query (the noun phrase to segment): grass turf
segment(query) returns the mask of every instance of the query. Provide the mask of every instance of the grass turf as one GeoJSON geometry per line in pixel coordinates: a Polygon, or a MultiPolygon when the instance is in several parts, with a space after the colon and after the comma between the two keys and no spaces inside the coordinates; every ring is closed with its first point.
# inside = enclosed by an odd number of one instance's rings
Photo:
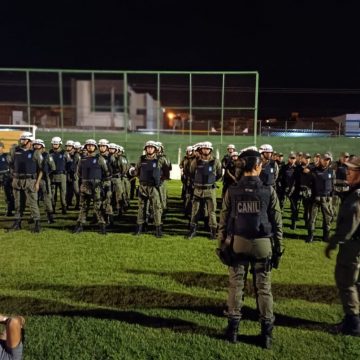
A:
{"type": "MultiPolygon", "coordinates": [[[[168,181],[170,208],[164,227],[164,238],[158,239],[151,235],[133,236],[136,212],[136,201],[129,211],[106,236],[99,235],[89,224],[85,232],[77,235],[71,233],[77,214],[71,210],[66,217],[57,213],[56,223],[51,225],[42,222],[43,230],[39,235],[28,232],[32,225],[23,222],[23,231],[7,232],[5,228],[11,225],[11,218],[0,217],[0,245],[2,251],[0,273],[0,301],[2,314],[21,313],[27,317],[25,359],[47,360],[56,359],[243,359],[340,359],[358,359],[360,355],[359,339],[332,334],[332,325],[342,319],[342,311],[334,284],[333,273],[335,260],[326,260],[323,254],[324,243],[317,241],[312,244],[304,244],[305,231],[300,220],[298,230],[289,230],[289,211],[284,212],[284,227],[286,251],[279,270],[273,270],[273,289],[276,320],[273,350],[262,350],[256,341],[259,328],[251,283],[248,284],[239,342],[235,346],[223,340],[222,335],[226,322],[223,312],[226,304],[227,288],[227,268],[218,261],[215,254],[216,242],[210,241],[201,230],[199,236],[191,240],[184,239],[187,221],[181,214],[181,205],[179,201],[181,182],[168,181]]],[[[316,235],[320,235],[321,218],[316,235]]]]}

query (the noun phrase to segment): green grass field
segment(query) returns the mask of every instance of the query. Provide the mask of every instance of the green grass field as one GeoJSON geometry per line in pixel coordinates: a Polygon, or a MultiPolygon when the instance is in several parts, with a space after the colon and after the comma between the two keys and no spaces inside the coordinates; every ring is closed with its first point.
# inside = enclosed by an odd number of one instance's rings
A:
{"type": "MultiPolygon", "coordinates": [[[[298,230],[289,230],[289,213],[284,212],[284,227],[286,251],[279,270],[273,270],[273,292],[275,301],[276,327],[274,331],[274,345],[272,350],[264,350],[258,346],[257,341],[260,325],[258,321],[252,287],[248,284],[239,344],[234,345],[222,340],[222,334],[227,322],[224,315],[227,293],[227,269],[215,256],[216,242],[210,240],[200,231],[199,236],[192,240],[185,239],[187,221],[182,217],[179,199],[181,183],[173,180],[168,182],[170,210],[164,225],[165,236],[159,240],[150,234],[136,237],[132,234],[135,226],[136,201],[132,201],[132,208],[106,236],[100,235],[89,225],[83,234],[71,234],[77,215],[73,210],[66,217],[57,213],[56,224],[49,225],[43,220],[43,230],[39,235],[29,232],[32,226],[23,221],[23,230],[16,232],[5,231],[12,223],[10,218],[0,217],[1,274],[0,281],[0,312],[8,314],[20,313],[27,317],[25,359],[43,360],[120,359],[338,359],[358,359],[360,355],[360,344],[357,338],[332,334],[333,325],[341,320],[342,312],[333,278],[335,259],[328,260],[323,256],[324,243],[317,241],[312,244],[304,244],[305,229],[300,221],[298,230]]],[[[320,235],[320,218],[316,235],[320,235]]]]}

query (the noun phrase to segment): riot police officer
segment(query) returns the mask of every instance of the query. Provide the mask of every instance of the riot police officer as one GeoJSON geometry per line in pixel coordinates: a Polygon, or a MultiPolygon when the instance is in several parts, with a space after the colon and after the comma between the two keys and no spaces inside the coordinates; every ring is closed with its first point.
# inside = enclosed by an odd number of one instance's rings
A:
{"type": "Polygon", "coordinates": [[[237,169],[236,165],[238,158],[239,153],[235,151],[231,153],[230,160],[227,164],[225,171],[223,175],[223,181],[222,198],[223,198],[229,186],[233,184],[236,180],[235,174],[237,169]]]}
{"type": "Polygon", "coordinates": [[[346,335],[360,336],[360,305],[359,290],[358,286],[360,271],[360,157],[356,157],[344,163],[348,166],[346,180],[351,189],[346,195],[340,207],[335,234],[331,238],[325,250],[325,255],[330,259],[331,253],[339,245],[339,250],[336,261],[335,272],[335,278],[340,297],[345,315],[342,323],[339,328],[340,332],[346,335]]]}
{"type": "Polygon", "coordinates": [[[191,213],[191,208],[193,189],[191,181],[190,170],[190,164],[195,156],[193,149],[193,146],[187,146],[185,157],[181,160],[180,165],[181,172],[182,190],[181,197],[183,201],[184,212],[186,217],[189,217],[191,213]]]}
{"type": "Polygon", "coordinates": [[[217,228],[216,209],[216,182],[221,178],[222,174],[221,164],[219,160],[215,158],[212,154],[213,147],[211,142],[200,143],[199,154],[199,158],[193,159],[190,165],[190,172],[194,186],[191,220],[190,221],[190,229],[187,238],[191,239],[196,235],[198,220],[200,217],[201,211],[205,212],[205,210],[208,212],[210,229],[210,238],[215,240],[217,228]]]}
{"type": "Polygon", "coordinates": [[[240,157],[244,160],[242,177],[239,181],[230,187],[225,195],[220,216],[218,238],[221,248],[224,244],[229,248],[232,255],[232,261],[228,263],[229,267],[228,324],[225,335],[229,341],[236,342],[241,316],[245,283],[250,264],[255,278],[257,302],[261,323],[261,337],[263,347],[270,348],[272,341],[272,332],[274,324],[273,303],[271,288],[271,268],[273,255],[279,260],[283,252],[281,211],[276,193],[273,187],[264,185],[259,177],[262,168],[262,164],[259,151],[248,150],[241,153],[240,157]]]}
{"type": "Polygon", "coordinates": [[[162,214],[163,208],[161,200],[161,193],[159,188],[161,181],[161,170],[165,163],[165,159],[157,155],[158,146],[156,142],[150,140],[145,143],[144,148],[145,154],[141,156],[135,168],[130,168],[130,175],[137,175],[139,179],[138,204],[137,226],[135,234],[139,235],[144,231],[144,227],[148,220],[148,212],[151,207],[152,211],[156,231],[155,236],[158,237],[162,237],[162,214]]]}
{"type": "Polygon", "coordinates": [[[43,176],[40,183],[40,192],[41,190],[49,225],[55,222],[54,218],[53,213],[54,212],[52,202],[51,183],[49,174],[56,169],[55,163],[52,157],[45,149],[45,142],[41,139],[36,139],[33,143],[34,149],[38,151],[42,154],[43,160],[43,176]]]}
{"type": "Polygon", "coordinates": [[[110,175],[105,159],[96,152],[97,145],[96,141],[92,139],[87,139],[84,145],[86,149],[87,155],[81,158],[77,170],[77,177],[81,180],[80,193],[80,211],[74,233],[79,233],[83,231],[83,226],[86,222],[86,217],[90,206],[90,202],[93,201],[94,210],[100,229],[100,233],[104,235],[106,234],[106,226],[104,218],[102,214],[102,202],[101,198],[102,186],[102,180],[110,175]]]}
{"type": "Polygon", "coordinates": [[[221,161],[221,165],[224,170],[225,170],[228,164],[231,160],[231,154],[236,151],[236,148],[234,144],[229,144],[227,147],[227,152],[224,156],[221,161]]]}
{"type": "Polygon", "coordinates": [[[33,232],[40,232],[40,214],[38,204],[38,193],[43,173],[42,169],[43,161],[42,154],[32,148],[33,137],[31,132],[23,132],[20,137],[20,144],[10,149],[10,164],[13,174],[13,180],[12,184],[15,203],[15,220],[12,229],[17,230],[21,229],[22,214],[21,197],[22,193],[26,199],[26,205],[28,205],[30,210],[31,216],[35,223],[33,232]]]}
{"type": "Polygon", "coordinates": [[[53,137],[51,141],[52,147],[49,152],[54,160],[56,166],[56,170],[51,173],[51,182],[53,202],[54,213],[56,209],[57,193],[59,188],[62,209],[62,213],[64,216],[67,212],[66,195],[66,188],[67,182],[66,171],[67,155],[65,151],[61,146],[63,140],[59,136],[53,137]]]}
{"type": "Polygon", "coordinates": [[[10,172],[9,161],[9,157],[7,153],[4,153],[4,144],[0,141],[0,188],[3,187],[5,194],[5,201],[7,206],[6,211],[6,216],[13,216],[14,206],[14,198],[11,184],[12,180],[10,172]]]}
{"type": "Polygon", "coordinates": [[[259,151],[262,157],[262,171],[260,175],[260,178],[264,185],[269,186],[275,186],[279,171],[279,167],[276,161],[272,159],[273,147],[269,144],[264,144],[259,147],[259,151]]]}

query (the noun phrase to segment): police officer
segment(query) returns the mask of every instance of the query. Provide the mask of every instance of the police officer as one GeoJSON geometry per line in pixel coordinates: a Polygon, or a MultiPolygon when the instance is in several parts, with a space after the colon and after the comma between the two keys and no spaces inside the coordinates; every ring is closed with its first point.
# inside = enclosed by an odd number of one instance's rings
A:
{"type": "Polygon", "coordinates": [[[72,170],[74,175],[73,188],[74,193],[76,201],[75,205],[74,210],[80,210],[80,192],[79,185],[80,187],[79,180],[76,175],[78,164],[81,158],[81,143],[75,140],[74,145],[74,155],[72,161],[72,170]]]}
{"type": "Polygon", "coordinates": [[[74,191],[75,173],[76,169],[74,166],[75,147],[74,146],[75,142],[72,140],[67,140],[65,144],[66,163],[66,170],[65,168],[66,174],[66,208],[69,209],[72,205],[72,200],[74,196],[74,191]]]}
{"type": "Polygon", "coordinates": [[[329,151],[320,156],[320,160],[318,166],[315,167],[312,172],[312,202],[308,227],[308,235],[306,239],[308,243],[313,241],[316,219],[320,207],[323,219],[323,241],[327,242],[329,239],[331,224],[333,217],[332,197],[334,181],[335,176],[334,171],[330,166],[332,159],[332,155],[329,151]]]}
{"type": "Polygon", "coordinates": [[[51,183],[49,174],[56,169],[55,163],[52,157],[49,153],[45,151],[45,142],[41,139],[36,139],[33,143],[34,149],[38,151],[42,154],[43,160],[43,176],[40,183],[40,190],[42,194],[46,213],[47,213],[48,223],[51,224],[55,222],[53,214],[52,196],[51,189],[51,183]]]}
{"type": "Polygon", "coordinates": [[[227,147],[227,152],[224,156],[221,161],[221,165],[224,170],[225,170],[229,162],[231,162],[231,154],[236,151],[236,148],[234,144],[229,144],[227,147]]]}
{"type": "Polygon", "coordinates": [[[299,196],[303,206],[303,217],[305,224],[306,229],[309,227],[309,223],[311,211],[312,199],[312,180],[313,182],[312,170],[314,169],[314,165],[311,162],[311,155],[308,153],[304,153],[300,161],[300,165],[297,167],[297,171],[299,179],[299,196]]]}
{"type": "Polygon", "coordinates": [[[182,190],[181,197],[183,201],[184,211],[186,217],[189,217],[191,213],[191,209],[192,195],[193,191],[192,186],[190,172],[190,162],[194,159],[195,155],[193,150],[193,146],[187,146],[185,157],[181,160],[180,165],[181,172],[182,190]]]}
{"type": "Polygon", "coordinates": [[[253,150],[248,150],[239,155],[244,161],[243,175],[239,181],[230,187],[225,195],[220,216],[218,238],[221,246],[227,242],[234,256],[229,268],[228,321],[228,326],[226,330],[226,336],[229,341],[236,342],[243,303],[244,289],[248,271],[251,264],[256,290],[257,303],[261,322],[261,333],[262,345],[266,348],[270,348],[272,341],[272,332],[274,324],[273,303],[271,288],[271,260],[274,254],[279,259],[283,252],[282,235],[282,224],[281,211],[276,193],[273,187],[264,185],[259,177],[262,169],[261,154],[253,150]]]}
{"type": "Polygon", "coordinates": [[[80,160],[77,170],[77,176],[81,179],[80,194],[80,211],[76,226],[73,233],[79,233],[83,231],[83,226],[86,222],[86,217],[90,206],[90,202],[93,201],[94,210],[100,229],[100,233],[104,235],[106,234],[106,226],[102,211],[101,188],[103,179],[109,176],[109,171],[105,159],[96,152],[97,145],[96,141],[92,139],[87,139],[84,145],[86,149],[87,155],[80,160]]]}
{"type": "Polygon", "coordinates": [[[238,159],[238,152],[235,151],[231,153],[230,160],[227,165],[225,169],[225,171],[223,175],[223,181],[222,198],[223,198],[229,186],[233,184],[236,180],[235,176],[236,168],[236,163],[238,159]]]}
{"type": "Polygon", "coordinates": [[[26,203],[29,207],[31,216],[35,223],[33,232],[40,232],[40,214],[38,204],[38,193],[43,173],[42,169],[43,161],[42,154],[32,148],[33,137],[31,132],[23,132],[20,137],[20,144],[11,148],[10,153],[10,164],[13,174],[13,180],[12,184],[15,203],[15,220],[12,229],[17,230],[21,229],[22,214],[21,197],[21,192],[25,197],[26,203]]]}
{"type": "Polygon", "coordinates": [[[62,210],[62,214],[64,215],[67,213],[66,208],[67,208],[66,199],[66,188],[67,182],[66,171],[67,155],[65,151],[61,146],[62,142],[61,138],[56,136],[51,139],[52,148],[49,152],[54,160],[56,166],[56,170],[51,173],[51,182],[53,202],[54,213],[56,209],[57,191],[59,188],[62,210]]]}
{"type": "Polygon", "coordinates": [[[130,168],[130,175],[137,175],[139,179],[138,204],[137,226],[135,234],[139,235],[144,231],[144,227],[147,222],[148,216],[148,209],[151,208],[154,219],[154,222],[156,230],[155,237],[162,237],[162,214],[163,208],[161,200],[161,195],[159,187],[161,182],[161,170],[165,163],[165,159],[157,155],[158,146],[156,142],[150,140],[145,143],[144,148],[145,154],[141,156],[135,168],[130,168]]]}
{"type": "Polygon", "coordinates": [[[5,193],[5,199],[7,207],[6,212],[6,216],[13,216],[14,206],[14,197],[11,184],[12,180],[10,172],[9,161],[9,157],[7,153],[4,153],[4,143],[0,142],[0,189],[3,188],[5,193]]]}
{"type": "Polygon", "coordinates": [[[264,144],[259,147],[259,151],[262,157],[262,171],[260,175],[260,178],[264,185],[269,186],[275,186],[279,171],[279,167],[276,161],[272,159],[273,147],[269,144],[264,144]]]}
{"type": "Polygon", "coordinates": [[[288,162],[286,165],[282,166],[279,172],[278,182],[279,186],[279,191],[278,195],[281,209],[283,209],[286,197],[290,200],[291,219],[291,223],[290,228],[294,230],[296,229],[296,223],[298,215],[298,201],[299,197],[297,175],[296,154],[291,151],[288,157],[288,162]]]}
{"type": "Polygon", "coordinates": [[[340,203],[345,195],[349,189],[346,179],[347,166],[346,166],[345,162],[349,160],[350,153],[346,152],[341,152],[340,156],[338,161],[334,162],[333,166],[332,166],[335,172],[334,191],[333,200],[333,204],[334,218],[336,218],[338,210],[340,203]]]}
{"type": "Polygon", "coordinates": [[[213,147],[211,142],[204,142],[200,144],[199,153],[199,158],[193,159],[190,165],[190,172],[194,186],[194,190],[192,207],[192,211],[190,223],[190,229],[187,238],[191,239],[196,235],[198,219],[200,218],[201,211],[207,211],[209,216],[210,236],[211,239],[216,239],[217,224],[216,213],[216,209],[217,205],[216,200],[216,183],[222,176],[221,162],[212,155],[213,147]]]}
{"type": "Polygon", "coordinates": [[[331,253],[339,245],[339,250],[336,261],[335,272],[335,276],[336,284],[338,288],[345,316],[339,329],[344,335],[360,336],[360,303],[359,292],[360,252],[360,157],[355,157],[344,164],[348,166],[346,180],[350,187],[350,190],[344,199],[339,211],[336,230],[325,250],[325,255],[330,259],[331,253]]]}

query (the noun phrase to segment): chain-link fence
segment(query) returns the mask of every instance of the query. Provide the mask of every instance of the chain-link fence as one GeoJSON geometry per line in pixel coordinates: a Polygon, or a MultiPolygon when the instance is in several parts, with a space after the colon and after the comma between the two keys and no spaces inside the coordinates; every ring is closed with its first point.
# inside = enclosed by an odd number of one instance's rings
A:
{"type": "Polygon", "coordinates": [[[97,132],[112,131],[122,135],[122,140],[126,142],[131,141],[132,134],[139,133],[153,134],[159,139],[161,133],[179,134],[187,136],[190,144],[194,135],[218,135],[222,144],[224,135],[252,135],[256,144],[258,89],[259,77],[257,72],[197,72],[103,71],[45,69],[0,69],[0,123],[18,125],[36,125],[39,130],[58,130],[62,136],[65,131],[77,132],[90,131],[96,137],[97,132]]]}

